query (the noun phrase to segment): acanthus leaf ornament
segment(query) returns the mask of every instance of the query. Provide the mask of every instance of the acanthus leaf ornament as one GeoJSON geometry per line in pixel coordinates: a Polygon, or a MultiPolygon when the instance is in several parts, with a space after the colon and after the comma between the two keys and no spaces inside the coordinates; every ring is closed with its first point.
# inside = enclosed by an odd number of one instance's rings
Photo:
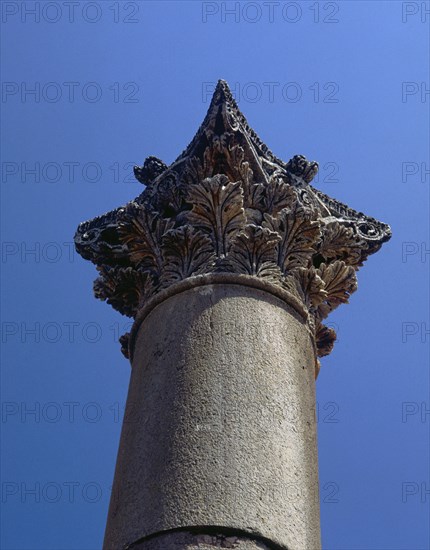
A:
{"type": "Polygon", "coordinates": [[[215,264],[215,255],[213,245],[210,238],[201,231],[188,224],[176,229],[171,229],[163,235],[162,240],[163,271],[161,278],[161,287],[165,287],[184,279],[210,270],[210,266],[215,264]]]}
{"type": "Polygon", "coordinates": [[[322,324],[323,323],[319,323],[316,329],[316,333],[315,335],[316,339],[317,353],[319,357],[323,357],[331,353],[335,343],[336,339],[336,331],[332,328],[322,324]]]}
{"type": "Polygon", "coordinates": [[[320,319],[324,319],[335,308],[342,303],[348,303],[349,297],[357,288],[357,281],[354,267],[346,265],[344,261],[337,260],[329,265],[323,263],[317,270],[318,275],[324,282],[324,289],[327,294],[327,296],[323,303],[318,307],[318,315],[320,319]]]}
{"type": "Polygon", "coordinates": [[[349,265],[353,265],[357,268],[362,265],[362,257],[363,251],[367,250],[368,246],[364,240],[358,234],[354,232],[353,228],[342,225],[339,221],[335,220],[326,221],[322,226],[322,239],[319,245],[318,252],[326,263],[339,259],[346,261],[349,265]]]}
{"type": "Polygon", "coordinates": [[[152,278],[150,273],[132,267],[106,266],[100,266],[98,270],[101,276],[94,281],[94,293],[96,297],[101,300],[105,300],[122,314],[129,316],[135,316],[140,307],[143,305],[144,301],[152,295],[154,286],[152,278]]]}
{"type": "MultiPolygon", "coordinates": [[[[233,274],[260,279],[293,296],[303,307],[314,335],[318,356],[329,354],[336,338],[334,330],[322,324],[322,320],[341,303],[345,303],[356,288],[356,273],[368,256],[377,251],[392,235],[388,226],[329,197],[309,184],[318,170],[318,164],[298,154],[286,163],[275,156],[251,128],[238,108],[226,83],[219,81],[205,119],[190,144],[169,167],[156,157],[148,157],[142,167],[136,166],[134,172],[138,181],[146,186],[143,192],[130,203],[80,225],[75,236],[76,249],[85,258],[95,263],[100,273],[95,285],[96,296],[107,301],[121,313],[134,317],[149,300],[176,284],[210,274],[233,274]]],[[[127,353],[127,335],[121,338],[122,350],[127,353]]]]}
{"type": "Polygon", "coordinates": [[[268,278],[278,282],[281,280],[281,272],[276,262],[275,252],[277,243],[282,239],[279,234],[264,227],[260,227],[253,224],[249,224],[240,232],[236,236],[233,241],[231,249],[227,259],[220,264],[221,271],[225,270],[259,277],[268,278]]]}
{"type": "Polygon", "coordinates": [[[323,302],[327,297],[327,293],[325,289],[325,284],[316,269],[312,267],[307,268],[303,267],[298,267],[291,274],[294,282],[303,302],[308,308],[314,312],[323,302]]]}
{"type": "Polygon", "coordinates": [[[187,201],[193,206],[187,217],[188,222],[197,226],[209,234],[213,241],[216,256],[221,258],[227,255],[232,238],[240,231],[245,224],[245,216],[243,206],[243,190],[240,182],[230,182],[225,175],[217,175],[211,178],[207,178],[199,184],[190,185],[187,201]]]}
{"type": "Polygon", "coordinates": [[[166,219],[136,203],[132,202],[125,207],[118,225],[118,231],[120,240],[125,244],[129,252],[129,257],[132,264],[141,268],[152,271],[159,276],[162,270],[161,249],[161,239],[165,232],[174,226],[173,220],[166,219]]]}
{"type": "Polygon", "coordinates": [[[264,191],[264,211],[275,217],[281,210],[282,210],[293,206],[297,199],[297,194],[291,186],[279,178],[272,176],[267,185],[263,185],[264,191]]]}
{"type": "Polygon", "coordinates": [[[265,213],[263,225],[279,233],[281,237],[281,241],[278,247],[278,264],[285,275],[293,269],[299,267],[308,267],[311,263],[316,250],[316,245],[320,236],[319,222],[315,220],[315,214],[312,210],[302,206],[297,200],[291,208],[286,208],[280,211],[276,218],[265,213]]]}

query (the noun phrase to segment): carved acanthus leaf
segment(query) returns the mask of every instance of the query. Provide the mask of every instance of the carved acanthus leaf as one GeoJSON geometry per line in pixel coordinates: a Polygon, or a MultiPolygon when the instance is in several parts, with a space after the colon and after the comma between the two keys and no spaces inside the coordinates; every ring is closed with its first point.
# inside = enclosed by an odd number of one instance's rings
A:
{"type": "Polygon", "coordinates": [[[156,192],[153,194],[151,202],[162,217],[169,217],[180,212],[184,205],[185,197],[185,187],[182,182],[181,182],[177,172],[169,169],[164,174],[160,181],[156,185],[156,192]]]}
{"type": "Polygon", "coordinates": [[[185,186],[196,185],[200,183],[204,179],[211,175],[205,172],[205,168],[201,161],[198,157],[193,157],[188,160],[183,172],[181,180],[185,186]]]}
{"type": "Polygon", "coordinates": [[[260,183],[254,184],[250,187],[249,200],[249,204],[250,208],[258,210],[276,217],[278,212],[286,208],[292,208],[297,200],[297,194],[292,186],[289,185],[275,175],[272,175],[267,183],[260,183]]]}
{"type": "Polygon", "coordinates": [[[125,268],[121,267],[102,266],[97,268],[101,276],[94,281],[94,293],[97,298],[105,301],[121,313],[130,317],[135,315],[144,301],[150,297],[154,289],[152,278],[149,272],[136,269],[129,267],[125,268]]]}
{"type": "Polygon", "coordinates": [[[249,166],[249,162],[245,160],[245,153],[243,148],[239,144],[234,145],[230,144],[232,138],[232,134],[225,134],[218,136],[210,133],[207,137],[211,144],[205,148],[201,160],[197,157],[191,158],[184,169],[181,180],[187,187],[191,184],[199,184],[203,179],[212,177],[218,173],[223,173],[231,181],[241,181],[245,197],[251,184],[253,173],[249,166]]]}
{"type": "Polygon", "coordinates": [[[245,192],[245,200],[252,181],[253,176],[253,172],[249,166],[249,162],[245,160],[245,153],[243,148],[239,145],[233,145],[228,148],[227,153],[227,158],[229,166],[231,166],[233,170],[233,180],[240,179],[243,184],[243,188],[245,192]]]}
{"type": "Polygon", "coordinates": [[[224,257],[228,252],[231,240],[245,226],[245,218],[243,204],[243,192],[240,182],[230,182],[225,175],[217,175],[211,178],[204,179],[199,185],[192,185],[189,189],[187,201],[194,206],[187,216],[187,220],[210,235],[213,241],[217,257],[224,257]]]}
{"type": "Polygon", "coordinates": [[[275,248],[280,239],[278,234],[267,229],[251,224],[246,226],[244,230],[237,234],[232,243],[231,250],[228,256],[220,265],[222,269],[239,273],[269,278],[279,281],[281,277],[281,272],[275,261],[275,248]]]}
{"type": "Polygon", "coordinates": [[[253,209],[264,210],[265,196],[265,189],[264,184],[260,183],[256,183],[251,186],[249,190],[248,203],[248,207],[253,209]]]}
{"type": "Polygon", "coordinates": [[[338,260],[328,265],[322,263],[317,271],[317,273],[324,282],[324,286],[327,296],[322,304],[318,308],[318,317],[321,319],[325,318],[335,308],[342,303],[348,303],[349,297],[357,288],[357,281],[354,267],[346,265],[343,261],[338,260]]]}
{"type": "Polygon", "coordinates": [[[302,206],[297,201],[291,209],[282,209],[275,218],[265,213],[264,218],[263,226],[277,232],[281,235],[281,241],[278,246],[278,264],[284,274],[298,267],[307,267],[311,265],[312,257],[315,252],[315,247],[320,235],[319,223],[315,220],[313,211],[302,206]]]}
{"type": "Polygon", "coordinates": [[[210,272],[215,260],[214,248],[211,239],[200,231],[196,230],[191,225],[186,225],[176,229],[172,229],[165,233],[162,239],[163,271],[161,278],[161,286],[165,287],[188,277],[199,274],[203,272],[210,272]]]}
{"type": "Polygon", "coordinates": [[[323,324],[319,323],[316,330],[316,343],[318,356],[321,357],[325,356],[331,353],[332,350],[337,337],[335,330],[323,324]]]}
{"type": "Polygon", "coordinates": [[[256,225],[261,225],[263,220],[264,204],[265,197],[264,196],[264,184],[252,184],[248,190],[248,194],[247,199],[245,203],[246,207],[245,211],[246,217],[248,223],[252,223],[256,225]]]}
{"type": "Polygon", "coordinates": [[[282,287],[295,297],[300,301],[303,301],[304,294],[302,289],[298,283],[297,278],[293,276],[295,275],[290,273],[290,274],[282,278],[281,283],[282,287]]]}
{"type": "Polygon", "coordinates": [[[129,252],[129,258],[134,265],[144,270],[150,270],[159,276],[162,269],[162,260],[160,247],[163,234],[174,226],[174,221],[169,219],[163,218],[140,205],[132,201],[125,208],[119,226],[119,235],[123,243],[127,245],[129,252]]]}
{"type": "Polygon", "coordinates": [[[327,295],[326,291],[324,289],[325,284],[319,275],[316,269],[312,267],[306,268],[300,267],[293,270],[287,279],[291,278],[297,289],[299,295],[307,307],[315,309],[326,299],[327,295]]]}
{"type": "Polygon", "coordinates": [[[270,178],[269,183],[265,186],[264,201],[264,211],[273,216],[275,216],[280,211],[286,208],[292,208],[297,200],[297,195],[293,187],[287,184],[275,176],[270,178]]]}
{"type": "Polygon", "coordinates": [[[353,229],[344,225],[337,221],[333,221],[322,225],[322,239],[318,251],[320,255],[324,258],[325,264],[337,259],[347,261],[348,264],[358,267],[362,265],[362,259],[364,251],[366,251],[368,247],[364,240],[354,233],[353,229]]]}

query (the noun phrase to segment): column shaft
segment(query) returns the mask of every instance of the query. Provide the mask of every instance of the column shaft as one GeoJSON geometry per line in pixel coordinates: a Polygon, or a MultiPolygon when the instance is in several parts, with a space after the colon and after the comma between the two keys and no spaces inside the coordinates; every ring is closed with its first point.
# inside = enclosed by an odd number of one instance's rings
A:
{"type": "MultiPolygon", "coordinates": [[[[157,549],[154,536],[173,529],[194,530],[203,533],[239,533],[236,549],[283,548],[290,550],[318,550],[320,546],[319,510],[314,371],[315,357],[313,344],[306,322],[294,309],[279,298],[263,290],[235,284],[214,284],[194,287],[169,297],[155,307],[141,322],[135,343],[130,384],[104,544],[105,550],[127,548],[157,549]],[[249,533],[250,541],[240,536],[249,533]]],[[[173,542],[179,535],[172,534],[163,541],[163,550],[209,548],[210,541],[173,542]]]]}

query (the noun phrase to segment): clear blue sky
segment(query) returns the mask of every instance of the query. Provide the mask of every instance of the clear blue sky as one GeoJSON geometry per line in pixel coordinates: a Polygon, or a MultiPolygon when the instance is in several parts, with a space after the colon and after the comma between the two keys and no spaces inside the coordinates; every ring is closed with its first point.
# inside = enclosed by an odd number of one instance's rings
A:
{"type": "Polygon", "coordinates": [[[79,2],[73,15],[67,2],[2,2],[2,356],[2,550],[94,550],[101,547],[130,369],[115,339],[127,329],[127,319],[92,297],[95,268],[72,252],[72,238],[78,223],[129,201],[143,190],[133,179],[131,166],[154,154],[169,163],[186,147],[206,113],[211,85],[221,77],[229,82],[248,121],[277,156],[286,160],[299,153],[320,162],[319,189],[392,226],[393,239],[359,271],[359,291],[329,319],[340,337],[331,356],[325,358],[317,384],[323,550],[424,550],[429,548],[429,398],[428,329],[429,206],[428,111],[428,2],[371,1],[242,3],[233,15],[234,2],[108,2],[79,2]],[[22,5],[39,10],[35,16],[25,12],[22,5]]]}

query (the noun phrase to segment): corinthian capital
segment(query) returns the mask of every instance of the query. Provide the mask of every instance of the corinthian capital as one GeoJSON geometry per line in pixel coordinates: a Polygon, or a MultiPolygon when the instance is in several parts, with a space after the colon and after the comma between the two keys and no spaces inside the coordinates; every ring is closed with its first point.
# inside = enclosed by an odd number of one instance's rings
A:
{"type": "MultiPolygon", "coordinates": [[[[134,169],[137,180],[145,185],[144,191],[128,204],[80,225],[75,236],[76,250],[96,265],[100,275],[94,286],[96,297],[105,300],[121,313],[133,317],[150,300],[173,285],[199,277],[209,281],[215,277],[253,277],[265,285],[291,295],[306,313],[315,336],[316,347],[319,357],[329,354],[337,337],[333,330],[323,325],[323,320],[357,288],[356,273],[370,254],[376,252],[391,235],[389,226],[352,209],[312,187],[310,182],[317,172],[318,164],[297,156],[285,163],[274,155],[251,128],[237,106],[226,83],[219,81],[206,116],[196,135],[184,152],[169,166],[154,157],[149,157],[142,166],[134,169]]],[[[123,348],[127,354],[126,340],[122,338],[123,348]]]]}

